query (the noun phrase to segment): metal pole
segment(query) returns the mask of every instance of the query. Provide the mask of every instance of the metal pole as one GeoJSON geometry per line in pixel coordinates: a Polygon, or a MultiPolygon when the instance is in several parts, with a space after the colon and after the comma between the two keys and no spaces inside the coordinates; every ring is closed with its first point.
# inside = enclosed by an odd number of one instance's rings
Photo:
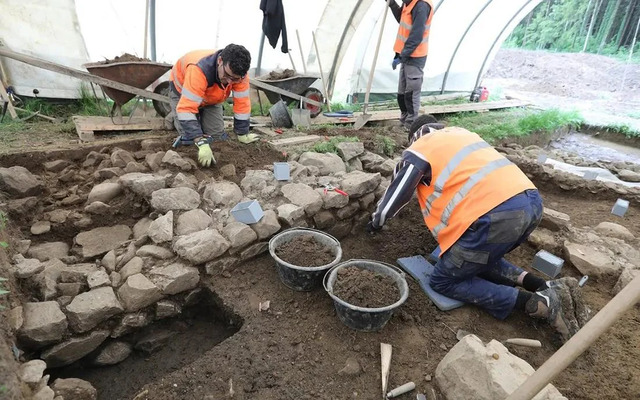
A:
{"type": "Polygon", "coordinates": [[[255,74],[255,76],[260,76],[261,72],[261,64],[265,39],[265,34],[266,33],[262,32],[259,49],[257,64],[255,74]]]}
{"type": "Polygon", "coordinates": [[[151,60],[156,62],[156,12],[155,14],[156,6],[156,0],[150,0],[150,44],[151,60]]]}

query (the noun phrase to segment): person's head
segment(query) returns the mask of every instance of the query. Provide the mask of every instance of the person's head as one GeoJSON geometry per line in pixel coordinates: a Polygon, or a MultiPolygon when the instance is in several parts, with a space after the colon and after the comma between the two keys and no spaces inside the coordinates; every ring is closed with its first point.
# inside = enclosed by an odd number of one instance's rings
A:
{"type": "Polygon", "coordinates": [[[444,125],[437,122],[437,119],[433,116],[429,114],[423,114],[418,117],[412,124],[409,130],[408,139],[410,145],[424,135],[438,129],[442,129],[444,125]]]}
{"type": "Polygon", "coordinates": [[[218,75],[224,85],[242,80],[246,75],[250,67],[251,59],[249,51],[244,46],[233,44],[229,44],[221,51],[218,60],[218,75]]]}

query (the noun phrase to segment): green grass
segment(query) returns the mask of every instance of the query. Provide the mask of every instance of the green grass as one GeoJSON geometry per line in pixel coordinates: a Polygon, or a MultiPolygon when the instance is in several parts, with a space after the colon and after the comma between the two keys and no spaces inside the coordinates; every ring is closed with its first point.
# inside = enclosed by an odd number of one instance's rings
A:
{"type": "Polygon", "coordinates": [[[495,111],[483,113],[467,112],[446,117],[447,126],[458,126],[477,133],[490,144],[505,138],[525,136],[534,133],[551,133],[560,128],[570,126],[576,128],[584,121],[578,112],[564,112],[556,110],[536,111],[519,109],[517,110],[495,111]]]}
{"type": "Polygon", "coordinates": [[[388,157],[393,157],[397,146],[396,142],[392,139],[386,136],[382,135],[377,135],[374,142],[376,147],[376,152],[384,154],[388,157]]]}
{"type": "Polygon", "coordinates": [[[333,153],[337,154],[338,153],[336,145],[342,142],[357,142],[360,140],[356,137],[346,136],[335,136],[324,142],[317,143],[312,147],[312,151],[320,153],[333,153]]]}

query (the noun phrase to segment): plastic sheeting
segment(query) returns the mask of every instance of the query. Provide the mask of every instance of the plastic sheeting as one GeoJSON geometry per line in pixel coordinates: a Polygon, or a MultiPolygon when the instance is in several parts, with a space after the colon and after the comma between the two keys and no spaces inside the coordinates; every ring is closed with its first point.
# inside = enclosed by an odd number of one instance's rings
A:
{"type": "MultiPolygon", "coordinates": [[[[73,11],[74,0],[57,0],[48,2],[5,0],[1,4],[0,35],[11,48],[77,68],[83,62],[115,57],[126,52],[143,57],[145,1],[111,0],[76,0],[77,23],[73,11]],[[5,23],[6,15],[21,14],[20,28],[8,29],[5,23]],[[11,36],[24,31],[24,26],[33,31],[28,44],[11,36]]],[[[279,43],[274,50],[265,42],[260,63],[262,73],[277,69],[292,68],[291,59],[300,74],[304,58],[309,74],[319,75],[318,55],[334,101],[344,102],[350,94],[365,92],[386,4],[385,0],[319,0],[313,1],[283,0],[291,56],[281,53],[279,43]],[[313,30],[318,41],[319,55],[315,54],[312,41],[313,30]],[[298,44],[296,30],[302,40],[298,44]]],[[[470,91],[479,84],[501,44],[512,30],[541,0],[435,0],[435,11],[430,38],[430,51],[426,66],[423,92],[470,91]]],[[[186,0],[156,2],[156,52],[158,61],[171,63],[188,51],[200,48],[220,48],[229,43],[238,43],[248,48],[252,55],[252,66],[257,67],[260,47],[262,16],[258,0],[186,0]]],[[[392,94],[396,92],[398,71],[391,70],[392,50],[398,24],[388,11],[372,86],[373,94],[392,94]]],[[[66,77],[48,72],[48,83],[33,79],[34,84],[56,86],[66,77]]],[[[14,81],[24,78],[17,77],[12,62],[10,78],[14,81]]],[[[319,80],[314,86],[321,89],[319,80]]]]}

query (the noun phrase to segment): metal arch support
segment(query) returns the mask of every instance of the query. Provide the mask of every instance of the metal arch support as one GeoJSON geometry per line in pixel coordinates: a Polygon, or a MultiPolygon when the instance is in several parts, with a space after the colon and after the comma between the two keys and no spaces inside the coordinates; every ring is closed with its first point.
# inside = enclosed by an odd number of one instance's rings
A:
{"type": "Polygon", "coordinates": [[[356,6],[352,10],[352,11],[343,31],[339,42],[336,48],[333,59],[328,78],[328,91],[327,95],[331,96],[333,94],[333,90],[337,77],[338,61],[338,57],[335,57],[335,54],[338,54],[341,50],[343,45],[349,28],[362,2],[358,2],[356,6]]]}
{"type": "Polygon", "coordinates": [[[441,0],[435,7],[434,9],[434,13],[432,14],[436,15],[435,14],[438,10],[441,5],[445,2],[445,0],[441,0]]]}
{"type": "MultiPolygon", "coordinates": [[[[474,87],[478,87],[487,61],[493,49],[508,27],[518,15],[520,15],[523,10],[534,0],[528,0],[512,17],[505,25],[498,35],[496,37],[487,53],[479,70],[476,81],[474,87]]],[[[539,3],[542,0],[535,0],[539,3]]]]}
{"type": "Polygon", "coordinates": [[[466,36],[472,27],[479,17],[484,11],[494,0],[488,0],[482,8],[476,15],[466,29],[464,33],[460,39],[452,55],[447,68],[445,74],[443,78],[442,87],[440,93],[444,93],[450,69],[460,47],[466,36]]]}

